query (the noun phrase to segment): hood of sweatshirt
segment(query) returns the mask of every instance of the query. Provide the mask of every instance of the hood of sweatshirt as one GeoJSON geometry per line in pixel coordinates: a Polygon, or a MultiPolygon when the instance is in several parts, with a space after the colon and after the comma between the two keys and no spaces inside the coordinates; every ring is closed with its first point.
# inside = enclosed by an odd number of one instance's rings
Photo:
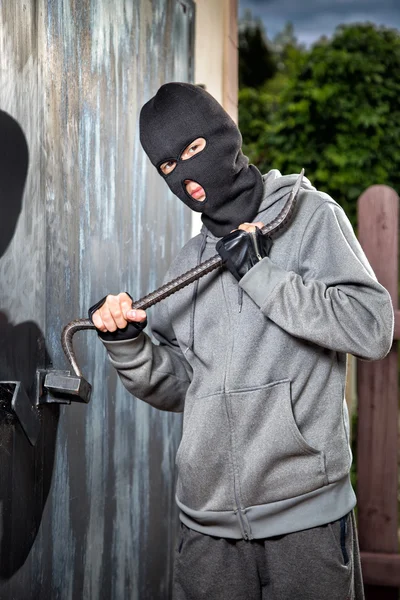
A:
{"type": "MultiPolygon", "coordinates": [[[[274,219],[282,209],[289,195],[299,176],[297,173],[283,176],[278,169],[273,169],[262,176],[263,184],[263,196],[257,213],[252,222],[260,221],[266,224],[274,219]]],[[[202,242],[201,242],[197,256],[196,266],[201,263],[204,251],[206,247],[207,243],[214,245],[221,238],[217,237],[203,224],[201,231],[202,242]]],[[[199,281],[198,279],[193,287],[190,327],[189,349],[193,347],[194,335],[194,322],[199,281]]],[[[317,190],[305,176],[302,180],[301,190],[308,191],[317,190]]],[[[238,301],[239,313],[241,311],[243,300],[243,290],[239,285],[238,290],[238,301]]],[[[241,223],[237,223],[238,227],[241,223]]]]}

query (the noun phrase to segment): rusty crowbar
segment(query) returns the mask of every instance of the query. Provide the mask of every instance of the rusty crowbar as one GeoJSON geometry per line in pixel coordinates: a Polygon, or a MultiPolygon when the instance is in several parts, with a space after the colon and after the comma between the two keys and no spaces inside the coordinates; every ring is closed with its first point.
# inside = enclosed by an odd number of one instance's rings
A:
{"type": "MultiPolygon", "coordinates": [[[[132,303],[132,309],[146,309],[180,290],[190,284],[223,265],[223,260],[218,254],[207,260],[178,277],[138,300],[132,303]]],[[[96,329],[91,320],[87,319],[80,319],[69,322],[64,328],[62,332],[61,341],[64,352],[76,376],[70,376],[76,381],[87,384],[90,388],[90,384],[84,379],[77,363],[73,347],[73,335],[79,331],[89,329],[96,329]]],[[[261,231],[265,235],[273,236],[287,225],[292,218],[297,202],[298,193],[300,189],[304,173],[304,169],[302,169],[287,201],[277,217],[263,227],[261,231]]],[[[90,389],[86,393],[88,402],[90,389]]]]}

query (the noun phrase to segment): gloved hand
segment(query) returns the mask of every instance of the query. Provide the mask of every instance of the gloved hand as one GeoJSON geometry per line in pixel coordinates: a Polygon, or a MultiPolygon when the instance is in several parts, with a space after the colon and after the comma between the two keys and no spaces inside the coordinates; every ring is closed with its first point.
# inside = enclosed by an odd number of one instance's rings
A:
{"type": "Polygon", "coordinates": [[[215,248],[222,258],[229,270],[238,281],[255,265],[269,254],[272,243],[272,239],[267,235],[263,235],[260,228],[256,227],[254,231],[246,231],[242,229],[238,229],[225,236],[218,241],[215,248]]]}
{"type": "Polygon", "coordinates": [[[98,334],[103,340],[110,341],[118,341],[136,338],[147,325],[147,320],[145,312],[140,310],[136,312],[135,320],[128,320],[128,312],[131,308],[132,298],[127,292],[115,296],[111,295],[106,296],[94,305],[88,309],[88,314],[89,318],[96,327],[98,334]]]}

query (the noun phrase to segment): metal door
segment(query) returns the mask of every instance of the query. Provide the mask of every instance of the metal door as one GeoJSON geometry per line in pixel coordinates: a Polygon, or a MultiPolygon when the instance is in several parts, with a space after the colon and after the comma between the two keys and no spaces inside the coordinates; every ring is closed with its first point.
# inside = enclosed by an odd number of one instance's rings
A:
{"type": "MultiPolygon", "coordinates": [[[[190,235],[190,213],[172,194],[147,160],[139,144],[137,124],[139,107],[167,80],[192,80],[194,6],[192,0],[29,0],[14,2],[4,0],[0,7],[0,381],[19,381],[32,401],[37,368],[67,368],[58,339],[63,325],[74,318],[86,316],[87,308],[105,294],[128,290],[136,299],[159,285],[170,261],[190,235]]],[[[170,597],[174,538],[178,519],[174,501],[174,462],[182,424],[178,415],[159,412],[127,394],[119,382],[94,331],[78,334],[76,342],[80,364],[93,389],[91,404],[51,405],[40,408],[40,435],[35,447],[30,444],[10,405],[0,397],[0,600],[161,599],[170,597]]]]}

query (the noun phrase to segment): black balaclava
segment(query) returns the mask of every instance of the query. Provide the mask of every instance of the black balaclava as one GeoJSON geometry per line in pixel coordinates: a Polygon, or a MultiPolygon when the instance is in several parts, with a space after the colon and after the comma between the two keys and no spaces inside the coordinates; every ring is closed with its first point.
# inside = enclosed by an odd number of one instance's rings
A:
{"type": "Polygon", "coordinates": [[[152,163],[165,179],[172,192],[193,210],[202,213],[202,220],[209,230],[217,237],[224,236],[244,222],[251,222],[257,214],[263,192],[262,176],[254,165],[249,165],[247,157],[241,151],[242,137],[235,123],[223,108],[208,92],[197,86],[185,83],[174,82],[163,85],[154,96],[143,107],[140,114],[140,140],[145,151],[152,163]],[[186,160],[180,160],[180,156],[187,146],[197,138],[204,138],[206,142],[205,149],[186,160]],[[187,193],[184,180],[191,180],[197,183],[204,189],[207,198],[203,201],[195,200],[187,193]],[[172,172],[167,175],[163,174],[159,167],[168,160],[176,160],[177,164],[172,172]]]}

